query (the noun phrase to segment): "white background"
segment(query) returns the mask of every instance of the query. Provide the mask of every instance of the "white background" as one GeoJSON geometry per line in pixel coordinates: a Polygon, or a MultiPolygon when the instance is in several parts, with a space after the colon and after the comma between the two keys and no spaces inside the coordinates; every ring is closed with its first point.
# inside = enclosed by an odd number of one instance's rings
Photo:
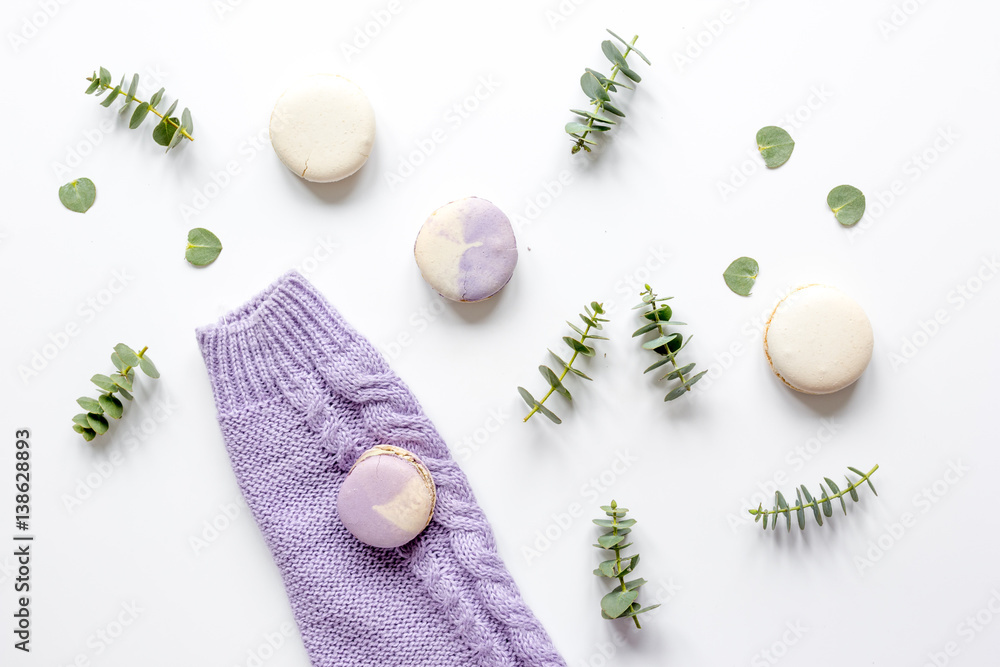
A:
{"type": "Polygon", "coordinates": [[[33,430],[33,653],[12,650],[12,557],[0,555],[0,661],[5,665],[198,665],[290,667],[309,664],[297,633],[280,634],[291,616],[279,575],[240,497],[225,452],[193,330],[242,303],[292,266],[304,271],[353,325],[383,349],[453,448],[493,525],[503,558],[569,665],[719,665],[787,664],[925,665],[994,665],[1000,648],[1000,587],[996,530],[998,318],[996,178],[1000,6],[989,2],[596,2],[404,1],[362,49],[344,52],[387,1],[146,3],[15,0],[4,5],[5,136],[0,258],[5,283],[1,512],[12,514],[14,428],[33,430]],[[829,397],[798,396],[772,377],[760,348],[761,320],[784,290],[807,281],[835,284],[861,302],[875,327],[875,358],[857,386],[829,397]],[[341,185],[308,185],[279,164],[265,138],[271,106],[290,81],[313,72],[341,72],[364,87],[377,113],[378,135],[369,164],[341,185]],[[489,198],[518,222],[519,263],[511,284],[485,305],[445,304],[423,283],[412,258],[412,239],[434,208],[469,194],[489,198]],[[585,66],[607,68],[599,47],[606,27],[632,37],[653,61],[636,93],[619,97],[628,117],[597,154],[572,156],[562,126],[585,100],[577,82],[585,66]],[[608,585],[589,574],[600,558],[591,521],[612,497],[633,510],[645,603],[664,602],[639,631],[600,619],[598,602],[608,585]],[[585,302],[608,302],[611,339],[585,367],[594,384],[569,379],[576,406],[550,399],[566,423],[520,422],[519,383],[538,393],[545,385],[536,370],[585,302]],[[746,519],[752,498],[777,477],[785,491],[878,463],[877,489],[820,528],[765,534],[746,519]],[[132,132],[84,92],[84,77],[99,66],[142,74],[145,96],[161,84],[193,112],[196,140],[165,156],[149,137],[153,123],[132,132]],[[640,372],[655,358],[631,339],[638,284],[647,280],[672,302],[694,339],[683,357],[712,372],[694,394],[664,405],[665,384],[640,372]],[[148,347],[163,379],[139,378],[136,403],[111,433],[88,445],[69,429],[77,395],[95,393],[87,378],[111,370],[108,355],[116,342],[148,347]],[[787,165],[767,172],[755,154],[754,132],[766,124],[784,124],[798,144],[787,165]],[[854,231],[841,228],[825,205],[826,192],[844,182],[865,190],[870,213],[854,231]],[[186,231],[199,225],[216,231],[226,247],[216,264],[198,271],[183,260],[186,231]],[[729,293],[720,273],[741,254],[759,259],[762,273],[750,298],[729,293]],[[83,216],[59,204],[57,186],[83,175],[95,180],[98,202],[83,216]],[[409,160],[421,163],[393,188],[387,178],[409,160]],[[874,205],[898,180],[895,201],[874,205]]]}

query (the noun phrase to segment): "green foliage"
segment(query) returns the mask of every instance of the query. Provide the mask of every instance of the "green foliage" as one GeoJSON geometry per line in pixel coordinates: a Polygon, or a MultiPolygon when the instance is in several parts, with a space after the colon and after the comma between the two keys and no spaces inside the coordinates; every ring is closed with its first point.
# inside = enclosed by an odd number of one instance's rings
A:
{"type": "Polygon", "coordinates": [[[669,381],[678,380],[679,384],[672,389],[665,397],[664,401],[672,401],[690,391],[691,387],[708,372],[703,371],[693,376],[689,375],[695,366],[694,362],[680,367],[675,356],[691,340],[690,336],[686,339],[679,333],[667,333],[663,327],[670,325],[675,326],[685,325],[685,322],[671,321],[672,309],[663,302],[673,298],[669,297],[661,299],[652,290],[647,283],[641,295],[643,301],[632,309],[644,309],[643,316],[645,324],[633,333],[632,338],[652,333],[655,337],[644,342],[642,348],[652,350],[659,354],[662,358],[648,367],[643,373],[647,373],[669,363],[673,369],[660,379],[669,381]]]}
{"type": "Polygon", "coordinates": [[[843,497],[848,494],[855,503],[859,500],[857,489],[862,483],[866,483],[877,497],[877,492],[870,480],[871,475],[880,467],[876,464],[869,472],[865,473],[853,467],[847,467],[850,471],[860,476],[859,480],[853,482],[845,475],[848,486],[842,490],[838,486],[831,478],[824,477],[825,486],[821,482],[819,486],[821,494],[819,498],[814,498],[803,484],[796,490],[797,502],[796,506],[789,506],[780,491],[775,491],[775,504],[771,510],[764,510],[761,504],[755,509],[748,510],[755,518],[755,522],[762,522],[762,527],[766,530],[770,521],[772,530],[776,529],[779,514],[785,514],[787,528],[790,532],[792,524],[792,513],[796,513],[796,520],[800,530],[805,528],[805,509],[811,509],[814,518],[819,525],[823,526],[823,517],[831,517],[833,513],[833,501],[839,499],[845,516],[847,512],[847,505],[843,497]]]}
{"type": "Polygon", "coordinates": [[[829,192],[827,199],[828,206],[833,212],[838,222],[845,226],[852,226],[862,219],[867,204],[864,195],[859,189],[849,185],[840,185],[829,192]]]}
{"type": "Polygon", "coordinates": [[[756,141],[758,149],[768,168],[776,168],[786,163],[794,149],[794,142],[787,131],[780,127],[774,126],[767,126],[762,128],[757,132],[756,141]]]}
{"type": "Polygon", "coordinates": [[[85,213],[93,204],[96,198],[96,187],[92,181],[88,178],[81,178],[70,182],[60,187],[58,193],[61,203],[69,210],[80,213],[85,213]]]}
{"type": "Polygon", "coordinates": [[[185,107],[179,119],[172,115],[177,105],[176,99],[164,114],[158,108],[164,92],[163,87],[146,102],[137,99],[135,95],[139,85],[139,76],[135,73],[127,87],[124,76],[117,86],[111,87],[111,73],[102,66],[99,73],[95,71],[86,81],[91,82],[84,93],[95,94],[99,97],[109,90],[110,92],[100,104],[108,108],[117,98],[122,97],[125,102],[118,112],[123,115],[127,113],[133,103],[138,103],[128,122],[130,130],[139,127],[150,112],[159,117],[161,121],[154,127],[152,135],[155,142],[169,150],[177,145],[184,138],[193,141],[193,123],[189,110],[185,107]]]}
{"type": "Polygon", "coordinates": [[[154,379],[159,377],[159,373],[152,361],[145,354],[148,348],[144,347],[138,353],[121,343],[115,346],[111,358],[117,372],[110,375],[96,374],[90,379],[101,391],[97,399],[86,396],[79,397],[76,402],[86,411],[73,417],[73,430],[81,435],[88,442],[107,431],[110,424],[107,418],[120,419],[124,413],[124,404],[120,398],[130,401],[134,399],[131,394],[135,374],[134,367],[138,366],[146,375],[154,379]]]}
{"type": "Polygon", "coordinates": [[[639,36],[634,36],[631,42],[627,42],[612,31],[606,31],[625,46],[624,54],[611,40],[603,40],[602,51],[611,64],[610,77],[606,77],[598,71],[587,68],[580,81],[581,87],[589,99],[593,110],[570,109],[571,112],[579,116],[584,120],[566,123],[565,130],[573,140],[572,154],[583,150],[590,153],[590,146],[597,143],[588,137],[593,132],[607,132],[616,122],[608,114],[625,118],[625,114],[611,103],[611,93],[616,93],[619,87],[631,89],[631,86],[616,80],[617,74],[621,73],[633,82],[638,83],[642,78],[628,66],[627,57],[633,52],[649,65],[650,61],[641,52],[633,47],[639,36]]]}
{"type": "Polygon", "coordinates": [[[196,266],[205,266],[214,262],[222,251],[222,246],[218,237],[208,230],[203,228],[194,228],[188,232],[188,243],[185,253],[185,257],[188,262],[196,266]]]}
{"type": "Polygon", "coordinates": [[[585,380],[593,380],[573,365],[579,355],[590,357],[595,356],[595,350],[585,342],[589,340],[607,340],[606,337],[590,333],[593,330],[602,330],[602,323],[610,321],[601,317],[605,312],[602,304],[594,301],[579,316],[586,327],[582,329],[568,320],[569,327],[577,334],[578,338],[566,336],[561,339],[572,352],[569,362],[565,361],[554,352],[549,350],[561,369],[561,373],[557,375],[552,369],[544,365],[539,366],[539,371],[549,385],[549,390],[541,400],[536,400],[525,388],[518,386],[518,392],[531,410],[523,419],[526,423],[534,414],[541,413],[556,424],[560,424],[562,420],[544,405],[553,392],[557,392],[568,400],[572,400],[571,392],[562,384],[569,372],[585,380]]]}
{"type": "Polygon", "coordinates": [[[623,543],[636,523],[635,519],[626,519],[628,510],[617,505],[613,499],[609,506],[601,506],[608,518],[592,520],[595,524],[608,530],[599,537],[595,547],[614,553],[614,558],[602,561],[592,573],[597,576],[618,580],[618,585],[601,600],[602,617],[606,619],[626,618],[631,617],[637,629],[642,629],[637,615],[659,608],[659,604],[643,607],[636,601],[640,587],[646,583],[645,579],[639,578],[626,581],[625,577],[634,571],[639,561],[639,554],[623,557],[621,552],[632,544],[623,543]]]}
{"type": "Polygon", "coordinates": [[[748,257],[740,257],[732,262],[723,273],[723,275],[726,285],[735,293],[742,296],[749,296],[759,272],[759,265],[755,259],[748,257]]]}

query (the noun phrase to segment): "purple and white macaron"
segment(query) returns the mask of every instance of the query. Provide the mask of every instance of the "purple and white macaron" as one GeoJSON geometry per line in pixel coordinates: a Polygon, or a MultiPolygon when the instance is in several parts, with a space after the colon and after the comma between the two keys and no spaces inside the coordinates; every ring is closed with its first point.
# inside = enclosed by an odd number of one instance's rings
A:
{"type": "Polygon", "coordinates": [[[388,445],[378,445],[364,452],[351,468],[340,489],[337,500],[337,512],[345,527],[360,541],[373,547],[392,548],[406,544],[423,531],[432,518],[436,499],[435,487],[429,471],[416,456],[404,449],[388,445]]]}
{"type": "Polygon", "coordinates": [[[468,197],[447,204],[434,211],[422,226],[415,242],[414,253],[417,264],[425,281],[446,299],[462,302],[476,302],[490,298],[502,289],[510,279],[517,262],[516,242],[510,220],[501,210],[489,201],[476,197],[468,197]]]}

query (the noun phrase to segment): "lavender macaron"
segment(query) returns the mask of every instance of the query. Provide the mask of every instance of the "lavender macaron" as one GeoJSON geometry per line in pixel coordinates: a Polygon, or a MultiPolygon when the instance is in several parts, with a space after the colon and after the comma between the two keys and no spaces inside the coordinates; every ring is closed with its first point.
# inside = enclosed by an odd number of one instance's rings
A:
{"type": "Polygon", "coordinates": [[[340,489],[337,500],[337,510],[342,523],[360,541],[371,546],[383,548],[394,548],[408,543],[424,530],[432,518],[436,499],[435,487],[429,471],[416,456],[404,449],[388,445],[378,445],[364,452],[351,468],[340,489]]]}
{"type": "Polygon", "coordinates": [[[510,220],[501,210],[489,201],[476,197],[468,197],[447,204],[434,211],[422,226],[415,242],[414,253],[417,264],[425,281],[441,295],[453,301],[476,302],[490,298],[502,289],[510,279],[517,262],[516,242],[510,220]]]}

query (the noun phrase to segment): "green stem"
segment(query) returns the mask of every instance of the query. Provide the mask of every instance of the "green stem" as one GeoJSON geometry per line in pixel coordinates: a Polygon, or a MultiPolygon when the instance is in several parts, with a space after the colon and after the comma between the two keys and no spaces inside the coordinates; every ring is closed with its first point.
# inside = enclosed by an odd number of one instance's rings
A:
{"type": "MultiPolygon", "coordinates": [[[[549,391],[545,394],[543,398],[539,400],[537,405],[533,407],[529,413],[523,418],[523,422],[527,422],[538,410],[539,406],[545,403],[555,390],[555,387],[550,387],[549,391]]],[[[558,379],[560,383],[564,380],[574,362],[579,354],[579,350],[574,350],[573,354],[558,379]]],[[[588,323],[580,340],[581,344],[584,344],[591,327],[588,323]]],[[[595,312],[595,317],[598,315],[595,312]]]]}
{"type": "Polygon", "coordinates": [[[865,474],[856,482],[852,483],[846,488],[831,496],[824,500],[820,498],[814,498],[812,502],[787,508],[788,509],[766,510],[761,507],[748,510],[751,515],[764,514],[768,514],[773,515],[778,514],[795,512],[816,506],[822,503],[839,499],[853,490],[859,488],[862,483],[867,481],[874,472],[880,467],[876,464],[869,472],[865,474]]]}
{"type": "MultiPolygon", "coordinates": [[[[665,333],[663,327],[658,323],[661,321],[657,312],[656,302],[656,298],[651,289],[646,292],[652,297],[650,303],[652,309],[654,320],[657,324],[657,329],[660,337],[664,337],[665,333]]],[[[674,354],[669,347],[669,342],[664,347],[673,366],[674,370],[679,370],[674,354]]],[[[690,387],[684,384],[686,381],[682,374],[678,372],[677,380],[678,378],[687,391],[691,391],[690,387]]]]}
{"type": "MultiPolygon", "coordinates": [[[[185,138],[193,141],[193,137],[186,132],[180,125],[169,118],[160,113],[157,109],[150,105],[148,109],[157,116],[161,118],[164,122],[177,128],[185,138]]],[[[112,90],[116,87],[100,82],[99,84],[102,89],[108,90],[112,90]]],[[[146,102],[134,97],[131,99],[141,105],[146,102]]],[[[94,82],[94,77],[86,77],[87,82],[94,82]]],[[[122,90],[122,94],[127,98],[127,92],[122,90]]]]}
{"type": "MultiPolygon", "coordinates": [[[[576,144],[581,148],[585,148],[585,142],[583,141],[592,131],[593,123],[595,122],[593,118],[589,118],[586,125],[587,129],[581,134],[581,138],[576,144]]],[[[620,66],[616,63],[611,70],[611,75],[608,80],[609,81],[601,86],[607,94],[609,90],[609,86],[615,81],[616,74],[620,71],[620,66]]],[[[595,113],[604,111],[604,100],[592,100],[590,104],[595,105],[595,113]]],[[[623,54],[623,59],[627,59],[628,54],[632,51],[631,47],[638,40],[638,35],[635,35],[623,54]]]]}
{"type": "MultiPolygon", "coordinates": [[[[616,555],[616,569],[615,571],[619,573],[618,578],[622,591],[627,592],[627,588],[625,582],[624,575],[620,574],[622,569],[620,552],[621,548],[617,543],[613,548],[616,555]]],[[[612,517],[613,526],[612,527],[613,535],[617,536],[618,525],[617,524],[617,513],[615,512],[612,517]]],[[[641,629],[641,626],[637,616],[633,615],[632,617],[637,629],[641,629]]],[[[611,506],[613,511],[617,509],[615,506],[611,506]]]]}

